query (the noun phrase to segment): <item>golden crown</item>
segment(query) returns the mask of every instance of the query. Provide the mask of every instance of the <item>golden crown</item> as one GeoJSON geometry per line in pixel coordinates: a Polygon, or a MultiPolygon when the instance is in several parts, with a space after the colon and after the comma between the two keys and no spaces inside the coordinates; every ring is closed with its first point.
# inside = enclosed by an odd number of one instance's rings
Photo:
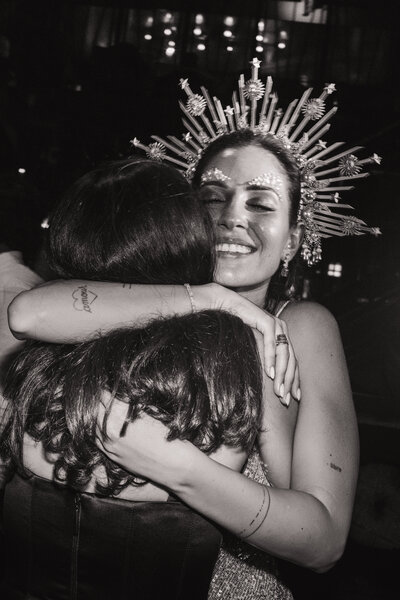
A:
{"type": "Polygon", "coordinates": [[[232,106],[223,107],[221,101],[216,97],[211,98],[207,89],[201,86],[201,95],[192,91],[187,79],[180,79],[180,86],[187,96],[186,104],[180,101],[179,105],[183,113],[183,124],[186,130],[181,139],[169,135],[166,139],[153,135],[154,142],[146,146],[136,138],[130,141],[132,145],[145,151],[148,157],[160,161],[169,161],[185,173],[186,177],[190,180],[203,153],[210,143],[226,134],[248,128],[257,134],[276,137],[295,159],[299,168],[301,183],[301,199],[298,220],[305,228],[301,254],[310,266],[321,260],[321,239],[333,236],[361,235],[367,233],[380,234],[379,228],[367,226],[365,222],[356,217],[342,214],[341,209],[353,209],[351,205],[340,203],[340,193],[354,188],[348,182],[369,176],[367,172],[361,172],[365,165],[372,163],[380,164],[382,158],[375,154],[361,160],[354,154],[363,147],[357,146],[335,153],[345,142],[335,142],[328,145],[322,138],[330,128],[329,121],[338,109],[334,106],[326,113],[325,99],[335,91],[335,84],[326,84],[320,96],[311,98],[312,88],[307,89],[300,98],[292,101],[284,111],[277,107],[278,97],[273,90],[273,80],[269,75],[264,83],[259,79],[258,74],[261,62],[255,57],[251,62],[252,70],[250,79],[246,81],[242,73],[239,78],[237,91],[232,92],[232,106]]]}

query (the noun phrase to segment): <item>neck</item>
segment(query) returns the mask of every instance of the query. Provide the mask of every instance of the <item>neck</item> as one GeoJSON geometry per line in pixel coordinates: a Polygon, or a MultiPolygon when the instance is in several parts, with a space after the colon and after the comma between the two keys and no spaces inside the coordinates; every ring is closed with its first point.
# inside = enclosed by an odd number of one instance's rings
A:
{"type": "Polygon", "coordinates": [[[268,288],[268,283],[257,288],[245,287],[235,288],[235,291],[242,296],[249,300],[260,308],[264,308],[266,296],[268,288]]]}

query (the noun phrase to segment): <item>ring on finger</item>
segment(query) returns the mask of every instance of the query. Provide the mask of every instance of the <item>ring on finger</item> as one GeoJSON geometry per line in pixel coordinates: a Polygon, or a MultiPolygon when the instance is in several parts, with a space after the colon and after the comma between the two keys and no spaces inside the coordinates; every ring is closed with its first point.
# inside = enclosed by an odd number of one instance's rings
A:
{"type": "Polygon", "coordinates": [[[276,337],[276,345],[283,344],[289,345],[288,344],[288,340],[286,335],[284,334],[278,334],[276,337]]]}

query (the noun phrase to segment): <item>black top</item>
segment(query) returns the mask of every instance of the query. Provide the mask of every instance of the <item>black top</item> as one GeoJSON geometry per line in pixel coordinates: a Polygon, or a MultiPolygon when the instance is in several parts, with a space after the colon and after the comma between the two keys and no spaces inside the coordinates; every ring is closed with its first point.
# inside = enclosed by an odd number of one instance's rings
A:
{"type": "Polygon", "coordinates": [[[4,501],[4,522],[7,553],[6,577],[0,589],[1,600],[34,600],[38,599],[55,600],[205,600],[222,536],[214,525],[175,499],[170,498],[167,502],[131,501],[114,498],[105,498],[58,486],[44,479],[33,476],[27,480],[16,474],[6,487],[4,501]]]}

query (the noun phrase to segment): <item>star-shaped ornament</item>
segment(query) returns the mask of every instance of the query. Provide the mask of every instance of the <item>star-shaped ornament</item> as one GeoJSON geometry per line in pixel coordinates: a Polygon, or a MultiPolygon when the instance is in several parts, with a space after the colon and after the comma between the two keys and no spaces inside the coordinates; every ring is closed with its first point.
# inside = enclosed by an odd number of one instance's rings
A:
{"type": "Polygon", "coordinates": [[[335,90],[336,92],[336,88],[334,83],[325,84],[324,90],[329,94],[332,94],[335,90]]]}

